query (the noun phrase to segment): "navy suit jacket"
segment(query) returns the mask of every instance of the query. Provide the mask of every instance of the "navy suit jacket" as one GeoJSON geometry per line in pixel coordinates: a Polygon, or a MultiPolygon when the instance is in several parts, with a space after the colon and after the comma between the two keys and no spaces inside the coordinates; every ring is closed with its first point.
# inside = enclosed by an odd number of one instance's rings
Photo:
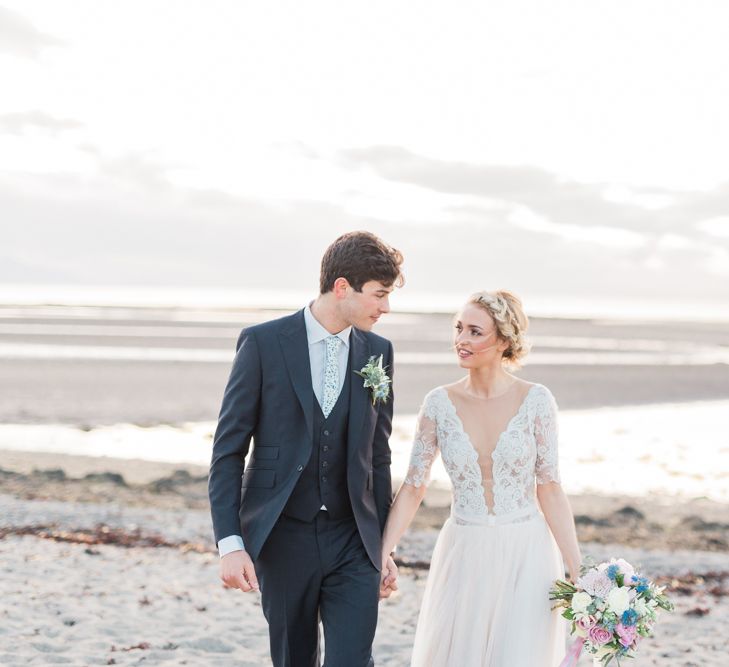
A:
{"type": "MultiPolygon", "coordinates": [[[[236,355],[224,395],[214,439],[208,486],[214,532],[216,542],[229,535],[241,535],[251,559],[256,560],[312,453],[314,397],[304,316],[303,309],[291,315],[244,329],[239,336],[236,355]]],[[[381,568],[381,537],[392,500],[390,436],[392,426],[393,396],[373,407],[370,390],[363,387],[363,379],[354,374],[351,385],[347,442],[347,482],[354,517],[366,551],[377,570],[381,568]]],[[[351,328],[351,372],[361,369],[371,357],[382,355],[389,377],[393,376],[393,350],[390,341],[375,334],[351,328]]]]}

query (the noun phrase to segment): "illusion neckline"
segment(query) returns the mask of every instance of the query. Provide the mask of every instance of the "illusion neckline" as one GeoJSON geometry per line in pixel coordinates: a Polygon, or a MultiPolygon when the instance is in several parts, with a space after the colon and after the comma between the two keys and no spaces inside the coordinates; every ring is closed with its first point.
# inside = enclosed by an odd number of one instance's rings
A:
{"type": "MultiPolygon", "coordinates": [[[[532,383],[519,405],[516,411],[508,421],[505,427],[496,440],[495,445],[491,453],[492,461],[498,449],[502,439],[510,430],[514,421],[519,417],[526,406],[533,390],[540,386],[536,383],[532,383]]],[[[458,412],[457,408],[445,386],[439,387],[442,390],[461,431],[466,437],[472,449],[477,452],[469,434],[466,430],[463,422],[458,412]]]]}
{"type": "MultiPolygon", "coordinates": [[[[485,402],[499,399],[511,394],[514,390],[521,382],[519,379],[515,379],[508,387],[505,391],[497,395],[491,396],[480,396],[468,390],[464,387],[462,387],[463,394],[469,398],[485,402]]],[[[533,384],[534,383],[524,383],[530,385],[527,394],[533,384]]]]}
{"type": "MultiPolygon", "coordinates": [[[[482,468],[478,465],[479,455],[478,451],[474,445],[470,435],[466,430],[462,420],[445,386],[439,387],[443,394],[452,414],[452,417],[465,440],[476,459],[476,463],[479,468],[479,483],[481,490],[486,515],[496,515],[496,491],[494,487],[492,500],[493,504],[491,507],[486,501],[484,483],[488,480],[484,480],[482,468]]],[[[506,436],[510,431],[514,422],[518,419],[526,408],[533,390],[535,390],[540,385],[536,383],[532,383],[516,411],[508,421],[504,430],[500,433],[490,454],[490,459],[494,465],[497,461],[497,455],[506,436]]],[[[495,483],[493,476],[490,482],[495,483]]]]}

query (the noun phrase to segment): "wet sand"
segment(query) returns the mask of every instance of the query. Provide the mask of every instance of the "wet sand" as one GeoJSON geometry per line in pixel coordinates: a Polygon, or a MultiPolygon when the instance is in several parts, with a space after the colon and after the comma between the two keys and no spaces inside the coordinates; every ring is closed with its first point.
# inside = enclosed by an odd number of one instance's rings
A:
{"type": "MultiPolygon", "coordinates": [[[[0,308],[0,423],[60,423],[90,426],[123,422],[141,425],[172,424],[216,419],[241,327],[283,315],[283,311],[181,311],[177,309],[123,308],[0,308]],[[215,352],[213,361],[187,360],[131,359],[104,358],[103,350],[155,351],[215,352]],[[63,359],[63,348],[95,348],[102,358],[63,359]]],[[[543,383],[552,389],[562,409],[690,401],[729,398],[729,366],[725,363],[691,363],[691,353],[706,350],[723,356],[729,349],[729,323],[681,323],[533,318],[530,332],[535,340],[534,361],[518,373],[527,380],[543,383]],[[664,358],[672,353],[687,356],[687,362],[667,365],[664,358]],[[646,363],[644,349],[657,350],[653,363],[646,363]],[[536,363],[537,354],[550,355],[550,363],[536,363]]],[[[391,313],[374,330],[393,341],[396,355],[395,413],[416,413],[424,395],[433,387],[458,379],[463,374],[449,355],[451,321],[448,315],[391,313]]]]}

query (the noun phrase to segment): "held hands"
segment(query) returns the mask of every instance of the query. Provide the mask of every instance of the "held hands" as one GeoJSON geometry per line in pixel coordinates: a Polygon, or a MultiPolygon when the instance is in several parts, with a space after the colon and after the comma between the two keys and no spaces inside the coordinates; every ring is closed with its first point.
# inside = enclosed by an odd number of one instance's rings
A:
{"type": "Polygon", "coordinates": [[[238,550],[229,553],[222,557],[220,561],[220,577],[226,587],[233,588],[238,588],[244,592],[259,591],[259,587],[253,563],[247,552],[243,550],[238,550]]]}
{"type": "Polygon", "coordinates": [[[382,559],[381,578],[380,590],[379,594],[380,600],[389,598],[392,593],[398,589],[397,581],[396,580],[398,576],[398,569],[391,555],[385,554],[382,559]]]}

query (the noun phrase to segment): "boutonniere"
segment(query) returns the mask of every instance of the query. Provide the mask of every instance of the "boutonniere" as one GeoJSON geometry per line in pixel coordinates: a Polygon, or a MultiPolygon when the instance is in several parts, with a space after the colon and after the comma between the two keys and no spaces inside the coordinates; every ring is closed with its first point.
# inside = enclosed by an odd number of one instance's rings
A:
{"type": "Polygon", "coordinates": [[[378,402],[386,402],[390,394],[390,385],[392,381],[385,371],[386,367],[383,367],[383,355],[379,355],[379,359],[376,360],[375,356],[371,356],[367,364],[359,371],[353,371],[358,375],[364,379],[363,388],[370,388],[372,393],[372,401],[373,407],[378,402]]]}

